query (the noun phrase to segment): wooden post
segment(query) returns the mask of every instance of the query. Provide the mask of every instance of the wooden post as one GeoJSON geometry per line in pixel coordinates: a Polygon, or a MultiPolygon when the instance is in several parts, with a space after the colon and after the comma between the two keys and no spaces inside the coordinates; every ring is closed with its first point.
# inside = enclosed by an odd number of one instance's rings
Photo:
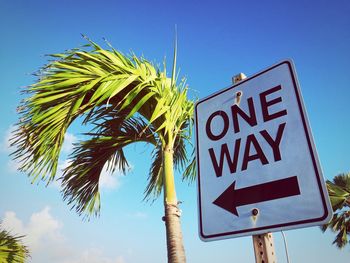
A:
{"type": "Polygon", "coordinates": [[[277,262],[274,248],[274,245],[272,233],[268,233],[264,234],[256,235],[251,236],[253,237],[253,242],[255,257],[256,263],[275,263],[277,262]]]}
{"type": "MultiPolygon", "coordinates": [[[[256,263],[277,263],[274,247],[273,237],[271,233],[264,233],[266,234],[255,235],[251,236],[253,237],[253,243],[256,263]]],[[[236,84],[246,78],[245,74],[241,73],[237,74],[239,75],[235,75],[232,79],[232,83],[236,84]]],[[[239,104],[241,99],[242,93],[243,92],[239,92],[239,98],[237,93],[236,104],[240,105],[239,104]]]]}

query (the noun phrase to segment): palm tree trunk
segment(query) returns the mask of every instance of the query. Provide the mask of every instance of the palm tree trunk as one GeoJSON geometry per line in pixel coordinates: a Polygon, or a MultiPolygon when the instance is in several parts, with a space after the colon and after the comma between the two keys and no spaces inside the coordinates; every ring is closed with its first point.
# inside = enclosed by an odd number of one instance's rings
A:
{"type": "Polygon", "coordinates": [[[173,152],[172,148],[167,146],[164,150],[164,157],[163,161],[164,167],[164,195],[165,217],[167,243],[168,263],[185,263],[186,261],[184,248],[183,243],[181,227],[180,220],[181,213],[178,206],[176,195],[174,179],[173,162],[173,152]]]}

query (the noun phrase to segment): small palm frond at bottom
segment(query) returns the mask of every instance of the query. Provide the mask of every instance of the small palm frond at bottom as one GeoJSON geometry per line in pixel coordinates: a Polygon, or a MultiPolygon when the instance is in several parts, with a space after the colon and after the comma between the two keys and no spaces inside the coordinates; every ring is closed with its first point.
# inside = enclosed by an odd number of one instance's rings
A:
{"type": "Polygon", "coordinates": [[[336,237],[333,242],[338,248],[343,248],[346,244],[350,243],[348,241],[348,235],[350,235],[350,211],[341,211],[333,214],[332,220],[328,223],[322,226],[321,229],[324,233],[329,228],[332,232],[337,233],[336,237]]]}
{"type": "Polygon", "coordinates": [[[349,193],[350,193],[350,173],[343,173],[338,175],[333,178],[333,183],[338,186],[340,187],[349,193]]]}
{"type": "Polygon", "coordinates": [[[337,233],[334,241],[333,242],[338,248],[342,248],[349,243],[348,238],[350,234],[350,173],[346,174],[340,174],[334,177],[332,181],[327,181],[327,188],[331,203],[334,213],[331,221],[321,227],[321,230],[324,232],[328,229],[335,233],[337,233]]]}
{"type": "Polygon", "coordinates": [[[6,262],[21,263],[25,262],[26,259],[29,258],[29,251],[27,247],[22,244],[21,240],[22,236],[15,236],[11,235],[8,231],[2,229],[0,224],[0,262],[6,262]]]}

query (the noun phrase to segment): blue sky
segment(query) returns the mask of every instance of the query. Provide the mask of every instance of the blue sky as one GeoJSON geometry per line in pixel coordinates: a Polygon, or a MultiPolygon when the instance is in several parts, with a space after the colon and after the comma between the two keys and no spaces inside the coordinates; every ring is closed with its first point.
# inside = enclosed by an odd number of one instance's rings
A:
{"type": "MultiPolygon", "coordinates": [[[[102,195],[102,209],[100,218],[85,222],[62,201],[58,186],[31,185],[29,179],[15,170],[15,164],[10,161],[7,144],[8,134],[17,117],[16,108],[21,98],[19,94],[22,87],[35,81],[30,74],[46,63],[45,54],[55,53],[84,44],[83,33],[103,45],[103,36],[116,48],[126,53],[132,51],[156,62],[161,62],[166,55],[170,64],[173,50],[174,24],[178,29],[178,62],[182,76],[186,76],[191,89],[191,96],[201,98],[230,85],[231,77],[240,72],[251,75],[285,58],[290,58],[294,61],[324,175],[328,180],[340,172],[349,172],[350,158],[348,152],[350,145],[348,135],[350,128],[348,102],[350,98],[350,2],[345,0],[329,1],[151,1],[46,1],[2,0],[0,4],[0,68],[1,80],[0,165],[1,169],[0,218],[16,232],[27,234],[26,241],[32,251],[32,262],[76,263],[85,262],[125,263],[148,262],[160,263],[166,261],[165,230],[162,220],[163,211],[161,198],[153,204],[142,202],[149,164],[151,148],[142,145],[129,147],[127,154],[133,167],[127,176],[104,176],[102,195]]],[[[251,238],[247,237],[204,243],[198,239],[196,187],[177,180],[177,193],[183,209],[182,225],[188,262],[254,262],[251,238]]],[[[286,231],[291,262],[348,262],[350,247],[340,250],[331,245],[334,236],[330,233],[322,234],[318,227],[286,231]]],[[[79,139],[80,125],[75,125],[69,132],[61,161],[62,167],[70,148],[70,143],[79,139]]],[[[278,261],[286,263],[281,234],[274,234],[278,261]]]]}

